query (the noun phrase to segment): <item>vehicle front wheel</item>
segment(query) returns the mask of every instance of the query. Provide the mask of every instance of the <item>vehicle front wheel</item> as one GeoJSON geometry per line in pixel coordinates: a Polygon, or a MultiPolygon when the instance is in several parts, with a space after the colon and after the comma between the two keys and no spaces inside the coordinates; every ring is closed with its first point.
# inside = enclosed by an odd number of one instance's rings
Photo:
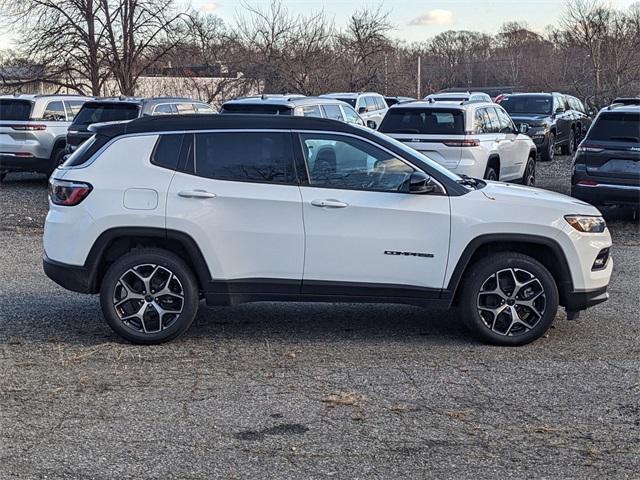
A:
{"type": "Polygon", "coordinates": [[[549,135],[547,145],[545,149],[541,153],[541,159],[544,161],[553,161],[555,154],[555,135],[552,131],[549,135]]]}
{"type": "Polygon", "coordinates": [[[535,186],[536,165],[535,158],[532,156],[528,159],[523,176],[521,180],[521,184],[528,186],[535,186]]]}
{"type": "Polygon", "coordinates": [[[189,328],[197,313],[199,301],[199,288],[193,273],[183,260],[170,252],[160,249],[141,249],[131,251],[120,258],[109,267],[103,279],[100,291],[100,300],[103,313],[107,322],[115,332],[130,342],[141,344],[159,344],[176,338],[189,328]]]}
{"type": "Polygon", "coordinates": [[[490,344],[505,346],[518,346],[527,344],[541,337],[550,327],[557,313],[559,299],[557,286],[552,275],[540,262],[526,255],[514,252],[502,252],[481,259],[466,272],[461,294],[460,303],[463,321],[475,336],[490,344]]]}

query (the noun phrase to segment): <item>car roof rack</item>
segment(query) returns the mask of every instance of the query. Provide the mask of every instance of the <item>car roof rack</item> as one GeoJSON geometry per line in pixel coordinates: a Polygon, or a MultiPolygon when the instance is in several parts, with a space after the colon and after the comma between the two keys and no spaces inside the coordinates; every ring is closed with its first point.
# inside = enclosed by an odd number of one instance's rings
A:
{"type": "Polygon", "coordinates": [[[636,97],[621,97],[617,98],[613,101],[611,106],[616,105],[640,105],[640,98],[636,97]]]}

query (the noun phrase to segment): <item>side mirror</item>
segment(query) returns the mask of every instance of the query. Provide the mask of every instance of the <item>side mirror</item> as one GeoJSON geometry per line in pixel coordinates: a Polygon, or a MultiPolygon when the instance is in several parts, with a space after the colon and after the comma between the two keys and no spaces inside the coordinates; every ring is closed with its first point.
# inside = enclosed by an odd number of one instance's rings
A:
{"type": "Polygon", "coordinates": [[[431,182],[431,177],[428,175],[420,171],[416,171],[411,174],[409,181],[409,193],[416,194],[421,194],[430,193],[435,190],[435,186],[431,182]]]}
{"type": "Polygon", "coordinates": [[[526,134],[529,130],[529,124],[525,123],[521,123],[519,126],[519,133],[526,134]]]}
{"type": "Polygon", "coordinates": [[[365,113],[367,112],[367,108],[363,106],[361,106],[360,108],[359,106],[358,113],[361,114],[365,113]]]}
{"type": "Polygon", "coordinates": [[[376,129],[376,123],[374,121],[370,120],[369,119],[366,123],[366,126],[374,130],[376,129]]]}
{"type": "Polygon", "coordinates": [[[563,113],[566,110],[562,107],[558,107],[555,112],[557,114],[563,113]]]}

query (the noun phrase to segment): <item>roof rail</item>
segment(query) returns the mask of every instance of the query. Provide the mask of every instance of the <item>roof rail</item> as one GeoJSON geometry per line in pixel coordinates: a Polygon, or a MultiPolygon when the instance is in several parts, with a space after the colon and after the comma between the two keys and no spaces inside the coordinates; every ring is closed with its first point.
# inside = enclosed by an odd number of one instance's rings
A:
{"type": "Polygon", "coordinates": [[[620,97],[615,99],[612,103],[612,105],[640,105],[640,98],[636,97],[620,97]]]}
{"type": "Polygon", "coordinates": [[[461,102],[460,101],[460,105],[464,105],[474,103],[487,103],[487,100],[483,99],[468,99],[470,100],[465,100],[461,102]]]}

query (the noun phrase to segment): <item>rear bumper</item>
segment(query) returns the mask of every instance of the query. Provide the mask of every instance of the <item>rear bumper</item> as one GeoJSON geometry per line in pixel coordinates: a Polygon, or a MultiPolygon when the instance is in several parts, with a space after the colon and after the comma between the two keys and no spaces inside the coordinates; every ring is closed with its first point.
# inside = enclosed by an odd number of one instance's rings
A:
{"type": "Polygon", "coordinates": [[[46,275],[57,284],[69,290],[82,293],[93,293],[91,287],[91,276],[88,270],[84,267],[70,265],[49,259],[46,254],[43,254],[43,269],[46,275]]]}
{"type": "Polygon", "coordinates": [[[604,302],[609,299],[609,294],[606,286],[592,290],[576,291],[569,292],[566,296],[565,301],[565,310],[573,312],[583,310],[604,302]]]}
{"type": "Polygon", "coordinates": [[[49,172],[51,166],[51,162],[49,158],[27,157],[19,157],[9,153],[2,153],[0,156],[0,171],[33,171],[45,173],[49,172]]]}
{"type": "Polygon", "coordinates": [[[592,204],[610,204],[633,205],[637,206],[640,205],[640,186],[599,183],[595,186],[574,184],[571,189],[571,196],[592,204]]]}

